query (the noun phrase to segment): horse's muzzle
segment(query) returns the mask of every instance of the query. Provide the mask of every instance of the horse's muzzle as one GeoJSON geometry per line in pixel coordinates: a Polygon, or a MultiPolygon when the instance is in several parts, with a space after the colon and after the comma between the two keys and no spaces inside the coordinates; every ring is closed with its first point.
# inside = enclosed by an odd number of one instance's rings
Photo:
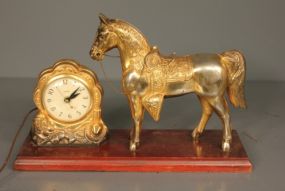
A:
{"type": "Polygon", "coordinates": [[[99,61],[103,60],[104,56],[103,52],[101,51],[96,48],[92,47],[89,53],[92,59],[99,61]]]}

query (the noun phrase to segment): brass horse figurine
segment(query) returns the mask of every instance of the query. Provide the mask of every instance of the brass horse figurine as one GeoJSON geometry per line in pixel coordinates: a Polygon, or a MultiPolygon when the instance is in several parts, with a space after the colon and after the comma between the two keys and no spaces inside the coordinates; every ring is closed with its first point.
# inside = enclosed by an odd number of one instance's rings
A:
{"type": "Polygon", "coordinates": [[[90,56],[97,61],[103,60],[105,53],[114,48],[118,48],[122,67],[122,85],[124,93],[127,95],[130,106],[132,117],[134,121],[134,127],[131,132],[130,136],[130,150],[135,151],[139,145],[141,129],[145,108],[155,120],[159,120],[162,103],[165,97],[172,97],[187,94],[192,92],[196,93],[200,101],[202,108],[202,116],[198,126],[192,131],[192,136],[196,141],[202,133],[213,111],[218,115],[223,124],[223,134],[222,147],[223,151],[229,151],[232,138],[229,109],[225,97],[225,92],[227,92],[231,103],[236,107],[245,108],[246,104],[244,96],[245,65],[245,61],[240,51],[228,51],[218,54],[198,54],[183,56],[174,56],[176,55],[165,56],[161,55],[157,47],[149,45],[148,41],[138,29],[130,24],[124,21],[116,19],[110,19],[101,14],[99,15],[100,23],[96,38],[90,51],[90,56]]]}

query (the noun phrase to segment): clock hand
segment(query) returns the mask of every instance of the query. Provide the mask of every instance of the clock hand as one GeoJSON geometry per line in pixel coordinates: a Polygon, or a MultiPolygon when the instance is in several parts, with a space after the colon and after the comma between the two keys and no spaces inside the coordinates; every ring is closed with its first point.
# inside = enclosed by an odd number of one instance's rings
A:
{"type": "Polygon", "coordinates": [[[79,95],[80,95],[80,93],[76,93],[78,94],[74,94],[71,98],[70,96],[70,99],[74,99],[75,98],[79,95]]]}
{"type": "Polygon", "coordinates": [[[80,96],[80,93],[78,93],[71,96],[72,97],[65,98],[65,102],[69,103],[71,100],[72,99],[76,98],[79,94],[80,96]]]}
{"type": "Polygon", "coordinates": [[[72,99],[79,89],[79,87],[75,90],[74,90],[68,98],[69,100],[72,99]]]}
{"type": "Polygon", "coordinates": [[[70,105],[71,109],[75,108],[76,107],[72,106],[70,102],[72,98],[73,100],[75,98],[81,93],[76,93],[78,94],[74,94],[72,97],[66,98],[64,98],[69,100],[64,102],[68,103],[70,105]]]}
{"type": "Polygon", "coordinates": [[[65,97],[61,91],[60,92],[60,88],[59,90],[57,86],[56,88],[60,95],[64,98],[64,102],[68,103],[71,109],[72,109],[75,107],[70,104],[70,100],[65,100],[67,99],[63,97],[65,97]]]}
{"type": "Polygon", "coordinates": [[[74,91],[72,93],[69,97],[65,98],[65,102],[69,103],[71,99],[73,99],[79,95],[81,93],[77,93],[77,91],[78,91],[80,87],[79,87],[74,91]]]}

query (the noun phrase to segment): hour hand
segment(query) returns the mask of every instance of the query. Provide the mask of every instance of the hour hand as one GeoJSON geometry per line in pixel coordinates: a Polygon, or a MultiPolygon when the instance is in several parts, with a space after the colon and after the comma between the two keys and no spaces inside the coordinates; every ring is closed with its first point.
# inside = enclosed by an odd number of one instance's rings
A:
{"type": "Polygon", "coordinates": [[[72,95],[68,98],[70,99],[73,99],[77,97],[80,93],[77,93],[72,95]]]}
{"type": "Polygon", "coordinates": [[[79,87],[74,91],[72,92],[70,96],[64,99],[65,102],[70,102],[71,99],[73,99],[79,95],[81,93],[77,93],[77,91],[78,91],[80,87],[79,87]]]}
{"type": "Polygon", "coordinates": [[[75,91],[74,90],[70,96],[69,95],[70,98],[74,96],[76,94],[80,87],[78,87],[75,91]]]}

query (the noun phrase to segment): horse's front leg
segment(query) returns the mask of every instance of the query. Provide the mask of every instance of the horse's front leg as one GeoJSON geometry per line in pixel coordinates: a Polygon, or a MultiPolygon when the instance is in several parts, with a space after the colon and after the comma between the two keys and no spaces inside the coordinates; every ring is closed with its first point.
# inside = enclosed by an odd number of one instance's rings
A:
{"type": "Polygon", "coordinates": [[[131,131],[130,138],[130,151],[136,151],[137,146],[138,147],[140,140],[140,135],[142,123],[143,118],[144,114],[144,109],[142,104],[141,97],[140,97],[136,95],[131,95],[128,97],[131,110],[132,117],[134,122],[134,126],[131,131]]]}

